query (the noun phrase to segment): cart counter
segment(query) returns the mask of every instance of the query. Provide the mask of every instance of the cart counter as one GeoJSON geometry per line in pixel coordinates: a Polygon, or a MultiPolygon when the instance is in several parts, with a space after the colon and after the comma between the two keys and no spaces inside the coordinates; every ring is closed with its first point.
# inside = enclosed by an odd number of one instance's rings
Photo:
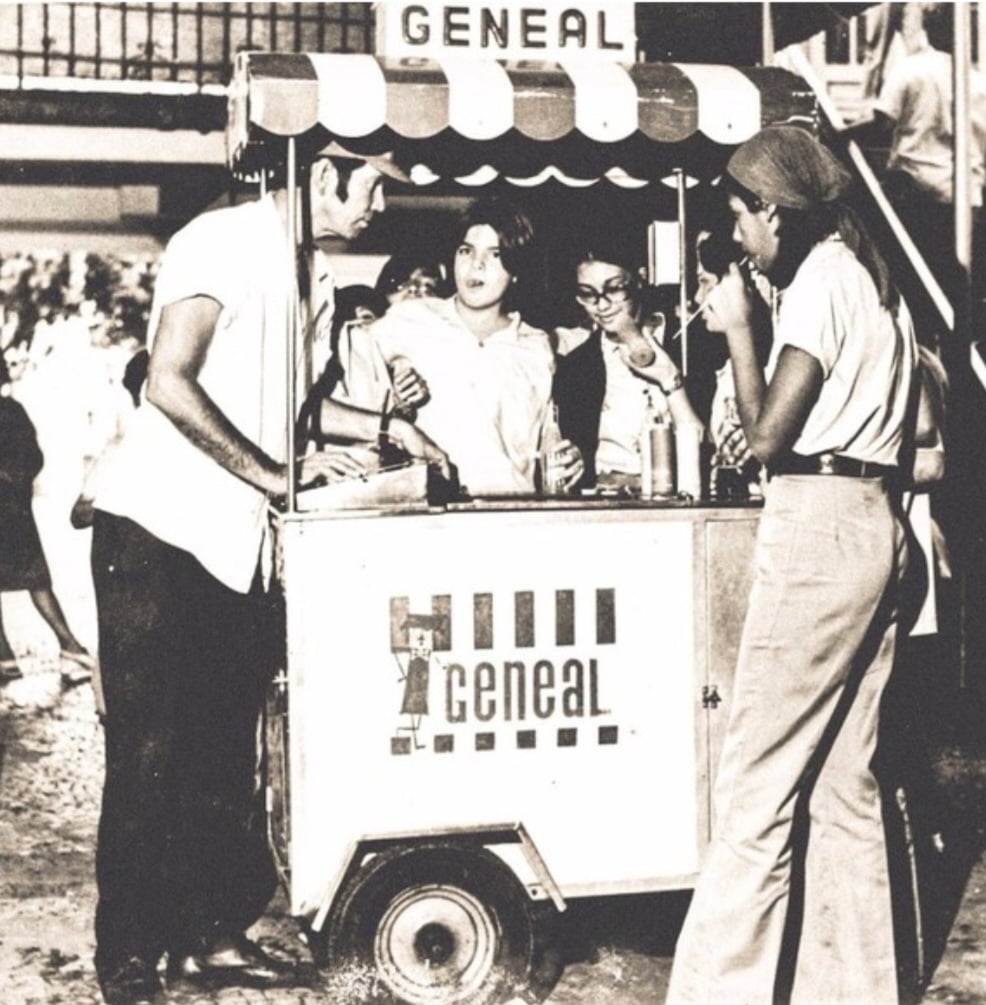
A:
{"type": "MultiPolygon", "coordinates": [[[[359,841],[395,835],[461,832],[511,822],[523,824],[563,897],[688,887],[698,869],[710,828],[709,791],[746,599],[758,509],[754,506],[661,505],[617,500],[530,502],[513,499],[423,509],[282,515],[275,522],[287,620],[287,664],[281,687],[285,745],[273,776],[280,858],[289,863],[292,913],[309,916],[321,906],[359,841]]],[[[543,895],[535,875],[527,888],[543,895]]]]}

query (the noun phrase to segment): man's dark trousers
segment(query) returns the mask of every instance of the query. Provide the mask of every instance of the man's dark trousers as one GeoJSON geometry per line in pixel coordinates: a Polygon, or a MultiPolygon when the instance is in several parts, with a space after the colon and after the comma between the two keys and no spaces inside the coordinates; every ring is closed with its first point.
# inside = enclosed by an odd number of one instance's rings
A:
{"type": "Polygon", "coordinates": [[[257,772],[257,724],[275,653],[272,608],[258,581],[249,595],[238,594],[214,578],[189,553],[164,543],[128,519],[96,511],[93,530],[92,565],[98,608],[100,665],[106,702],[106,771],[96,859],[99,898],[96,917],[96,968],[104,979],[135,955],[153,967],[165,951],[189,951],[219,935],[241,933],[261,915],[277,883],[265,835],[262,798],[257,772]]]}

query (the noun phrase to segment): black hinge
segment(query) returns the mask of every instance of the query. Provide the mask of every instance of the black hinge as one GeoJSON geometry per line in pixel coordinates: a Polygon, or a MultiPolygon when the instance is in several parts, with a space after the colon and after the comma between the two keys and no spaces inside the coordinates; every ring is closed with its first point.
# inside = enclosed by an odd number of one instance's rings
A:
{"type": "Polygon", "coordinates": [[[709,708],[716,709],[722,700],[718,692],[717,684],[707,685],[702,687],[702,706],[707,709],[709,708]]]}

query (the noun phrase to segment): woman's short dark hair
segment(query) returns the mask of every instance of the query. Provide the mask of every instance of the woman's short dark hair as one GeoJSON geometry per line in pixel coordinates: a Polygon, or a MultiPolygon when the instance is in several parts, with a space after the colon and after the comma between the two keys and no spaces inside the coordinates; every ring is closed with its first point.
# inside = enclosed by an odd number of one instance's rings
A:
{"type": "Polygon", "coordinates": [[[378,294],[387,296],[395,292],[399,287],[410,279],[414,272],[419,270],[436,280],[436,291],[439,296],[445,295],[446,271],[439,255],[434,254],[426,250],[404,249],[393,254],[383,265],[375,283],[375,288],[378,294]]]}
{"type": "Polygon", "coordinates": [[[478,199],[470,205],[463,214],[458,232],[459,241],[474,226],[488,225],[498,234],[501,260],[506,271],[513,276],[524,278],[535,264],[534,255],[535,232],[531,220],[518,205],[498,197],[478,199]]]}
{"type": "Polygon", "coordinates": [[[575,267],[592,262],[597,262],[617,266],[636,278],[640,277],[642,265],[641,259],[624,233],[619,237],[611,235],[597,235],[583,244],[575,259],[575,267]]]}

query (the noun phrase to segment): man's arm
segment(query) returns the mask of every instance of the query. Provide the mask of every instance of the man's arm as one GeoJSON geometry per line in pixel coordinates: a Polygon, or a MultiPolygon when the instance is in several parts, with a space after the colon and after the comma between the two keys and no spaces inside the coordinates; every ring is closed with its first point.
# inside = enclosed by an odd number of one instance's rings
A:
{"type": "MultiPolygon", "coordinates": [[[[376,443],[381,427],[381,414],[328,398],[322,400],[319,416],[320,427],[323,434],[356,441],[376,443]]],[[[445,478],[450,477],[450,466],[448,456],[416,426],[404,419],[395,416],[390,419],[387,434],[396,444],[409,454],[437,466],[445,478]]]]}
{"type": "Polygon", "coordinates": [[[753,327],[753,293],[748,289],[738,265],[732,264],[720,283],[709,295],[703,306],[703,314],[711,331],[725,331],[733,367],[738,410],[750,452],[765,466],[777,461],[796,441],[819,395],[824,377],[821,365],[809,352],[786,344],[780,351],[772,381],[768,385],[756,354],[756,337],[753,327]]]}
{"type": "MultiPolygon", "coordinates": [[[[281,495],[287,491],[288,466],[275,461],[238,430],[205,391],[198,380],[221,312],[221,305],[211,297],[197,296],[178,301],[163,308],[149,364],[146,399],[168,417],[185,437],[227,471],[268,495],[281,495]]],[[[363,466],[345,454],[313,455],[302,463],[301,482],[306,483],[321,477],[330,481],[364,472],[363,466]]]]}
{"type": "Polygon", "coordinates": [[[884,111],[874,108],[870,116],[860,120],[839,131],[839,135],[848,139],[854,140],[862,146],[867,148],[876,147],[886,147],[890,144],[896,123],[894,119],[884,111]]]}

